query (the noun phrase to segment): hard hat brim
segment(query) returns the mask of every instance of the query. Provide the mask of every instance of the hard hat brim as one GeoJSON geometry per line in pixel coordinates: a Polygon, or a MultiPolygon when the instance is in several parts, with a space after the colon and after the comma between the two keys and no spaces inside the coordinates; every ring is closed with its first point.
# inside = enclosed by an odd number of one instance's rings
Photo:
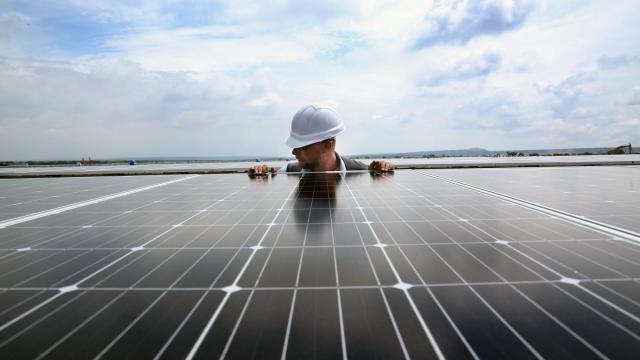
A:
{"type": "Polygon", "coordinates": [[[318,140],[300,140],[295,138],[291,136],[289,136],[285,142],[288,147],[293,148],[298,148],[315,143],[318,140]]]}
{"type": "Polygon", "coordinates": [[[316,135],[312,135],[305,139],[300,138],[293,135],[290,135],[285,142],[286,145],[291,148],[298,148],[306,146],[327,139],[332,138],[344,132],[346,129],[342,123],[340,126],[326,133],[321,136],[316,135]]]}

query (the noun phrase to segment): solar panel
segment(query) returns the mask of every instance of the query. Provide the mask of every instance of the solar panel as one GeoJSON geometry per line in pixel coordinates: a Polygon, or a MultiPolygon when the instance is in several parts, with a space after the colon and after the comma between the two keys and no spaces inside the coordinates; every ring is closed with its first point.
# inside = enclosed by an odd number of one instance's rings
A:
{"type": "MultiPolygon", "coordinates": [[[[555,209],[556,202],[543,203],[542,195],[553,201],[564,188],[552,187],[547,194],[525,183],[502,187],[513,172],[489,173],[479,170],[401,171],[385,176],[364,173],[289,175],[253,179],[241,174],[223,175],[122,178],[94,183],[105,187],[90,194],[59,199],[45,207],[50,195],[61,194],[74,184],[80,189],[99,179],[2,180],[0,213],[20,215],[0,220],[0,358],[363,358],[630,358],[640,350],[640,252],[633,227],[622,233],[563,215],[568,208],[555,209]],[[19,198],[29,198],[40,217],[5,210],[19,198]]],[[[539,179],[562,185],[568,176],[594,176],[593,171],[580,168],[560,172],[526,169],[532,185],[539,179]]],[[[615,178],[635,179],[635,173],[616,168],[615,178]]],[[[635,198],[628,198],[623,207],[639,207],[635,198]]],[[[584,192],[599,201],[597,193],[584,192]]],[[[597,204],[616,207],[618,203],[597,204]]]]}

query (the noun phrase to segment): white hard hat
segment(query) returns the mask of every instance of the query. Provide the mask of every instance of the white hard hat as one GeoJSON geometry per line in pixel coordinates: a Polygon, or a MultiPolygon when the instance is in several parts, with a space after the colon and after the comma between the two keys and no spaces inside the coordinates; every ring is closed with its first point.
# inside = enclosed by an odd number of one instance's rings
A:
{"type": "Polygon", "coordinates": [[[286,145],[292,148],[297,148],[312,144],[327,139],[332,138],[340,134],[346,130],[344,124],[340,119],[337,113],[331,108],[324,106],[309,105],[299,110],[292,119],[290,135],[286,141],[286,145]]]}

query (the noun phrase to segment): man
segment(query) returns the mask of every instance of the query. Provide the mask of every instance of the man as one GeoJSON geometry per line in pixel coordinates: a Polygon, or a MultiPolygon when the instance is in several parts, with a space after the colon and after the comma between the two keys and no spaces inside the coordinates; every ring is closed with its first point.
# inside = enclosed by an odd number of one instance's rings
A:
{"type": "MultiPolygon", "coordinates": [[[[390,172],[394,170],[394,165],[386,161],[374,161],[368,166],[362,162],[342,156],[335,152],[336,136],[346,131],[344,124],[335,111],[328,107],[310,105],[299,110],[292,119],[290,135],[285,144],[292,148],[292,153],[298,161],[283,166],[279,171],[284,172],[315,172],[336,171],[343,173],[349,170],[369,170],[383,172],[390,172]]],[[[258,175],[277,172],[274,168],[270,168],[265,164],[253,166],[249,170],[249,175],[258,175]]]]}

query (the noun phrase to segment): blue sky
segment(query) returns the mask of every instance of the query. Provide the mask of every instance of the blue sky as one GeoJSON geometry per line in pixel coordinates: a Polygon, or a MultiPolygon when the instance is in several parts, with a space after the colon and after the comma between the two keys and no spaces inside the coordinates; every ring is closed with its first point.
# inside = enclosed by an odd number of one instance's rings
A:
{"type": "Polygon", "coordinates": [[[297,109],[309,103],[329,104],[341,114],[349,130],[338,140],[338,150],[344,153],[393,152],[480,147],[491,149],[559,148],[609,146],[640,142],[640,4],[636,1],[538,1],[523,0],[461,1],[232,1],[61,1],[30,2],[9,0],[0,3],[0,151],[2,160],[97,157],[171,156],[286,155],[289,151],[284,144],[291,118],[297,109]]]}

